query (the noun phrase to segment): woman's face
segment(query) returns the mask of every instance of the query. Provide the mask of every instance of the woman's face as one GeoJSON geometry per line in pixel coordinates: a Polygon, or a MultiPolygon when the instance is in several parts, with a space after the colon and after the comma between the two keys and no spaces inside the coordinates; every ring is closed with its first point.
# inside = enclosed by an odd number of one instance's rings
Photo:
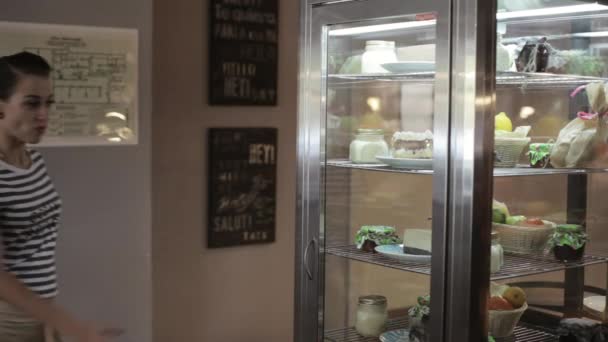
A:
{"type": "Polygon", "coordinates": [[[21,143],[34,144],[40,141],[47,128],[50,108],[54,102],[50,78],[31,75],[20,75],[17,84],[13,93],[7,101],[0,100],[0,113],[4,114],[0,119],[0,135],[10,139],[17,143],[21,143]]]}

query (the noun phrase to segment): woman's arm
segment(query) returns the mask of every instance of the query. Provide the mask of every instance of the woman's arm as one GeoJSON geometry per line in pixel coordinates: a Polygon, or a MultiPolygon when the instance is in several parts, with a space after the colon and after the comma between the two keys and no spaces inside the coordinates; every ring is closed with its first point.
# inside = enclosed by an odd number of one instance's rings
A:
{"type": "Polygon", "coordinates": [[[51,301],[43,299],[30,290],[13,275],[3,270],[0,270],[0,298],[25,312],[34,318],[50,326],[64,336],[74,337],[79,342],[103,342],[106,340],[101,336],[110,334],[100,333],[90,325],[77,319],[66,311],[51,301]]]}

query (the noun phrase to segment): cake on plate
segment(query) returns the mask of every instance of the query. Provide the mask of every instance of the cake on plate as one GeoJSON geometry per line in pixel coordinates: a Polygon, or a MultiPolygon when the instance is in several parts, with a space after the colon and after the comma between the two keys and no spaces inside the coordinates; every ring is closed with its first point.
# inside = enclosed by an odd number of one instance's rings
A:
{"type": "Polygon", "coordinates": [[[420,132],[402,131],[394,133],[391,142],[391,155],[393,158],[414,159],[431,159],[433,151],[433,134],[429,129],[424,132],[420,132]]]}
{"type": "Polygon", "coordinates": [[[424,255],[430,255],[432,250],[432,231],[428,229],[404,229],[403,238],[403,251],[405,254],[424,255]]]}

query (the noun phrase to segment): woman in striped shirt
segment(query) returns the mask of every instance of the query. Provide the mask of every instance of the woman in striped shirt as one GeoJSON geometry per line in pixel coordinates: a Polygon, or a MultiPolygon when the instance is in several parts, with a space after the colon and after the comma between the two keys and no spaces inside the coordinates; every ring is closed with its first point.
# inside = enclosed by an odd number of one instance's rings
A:
{"type": "Polygon", "coordinates": [[[78,342],[105,342],[105,337],[117,334],[117,330],[104,330],[100,332],[91,325],[74,317],[52,301],[57,293],[55,262],[55,249],[61,206],[61,201],[47,173],[42,156],[36,151],[28,149],[26,144],[35,144],[40,141],[47,127],[49,111],[53,101],[49,64],[39,56],[25,51],[11,56],[0,57],[0,243],[4,268],[0,267],[0,342],[36,342],[53,341],[56,337],[49,331],[55,331],[78,342]]]}

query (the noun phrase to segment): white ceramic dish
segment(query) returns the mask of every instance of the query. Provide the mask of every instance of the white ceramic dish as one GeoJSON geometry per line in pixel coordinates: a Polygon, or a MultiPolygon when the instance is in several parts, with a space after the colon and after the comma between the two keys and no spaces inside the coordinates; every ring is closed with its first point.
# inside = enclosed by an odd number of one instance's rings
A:
{"type": "Polygon", "coordinates": [[[383,68],[392,73],[409,73],[432,72],[435,70],[435,63],[426,61],[406,61],[404,62],[399,62],[385,63],[381,65],[383,68]]]}
{"type": "Polygon", "coordinates": [[[432,159],[417,159],[395,158],[387,156],[376,156],[376,159],[390,166],[397,168],[422,169],[432,169],[433,165],[432,159]]]}
{"type": "Polygon", "coordinates": [[[410,342],[409,335],[409,331],[406,329],[396,329],[398,330],[393,330],[385,332],[386,333],[381,334],[379,338],[381,342],[410,342]]]}
{"type": "Polygon", "coordinates": [[[596,315],[601,316],[604,311],[604,309],[606,304],[606,300],[605,296],[590,296],[585,298],[584,297],[583,304],[585,309],[596,315]]]}
{"type": "Polygon", "coordinates": [[[403,253],[403,244],[394,244],[390,245],[384,245],[375,247],[375,251],[389,258],[400,261],[408,262],[427,263],[431,262],[431,255],[421,255],[407,254],[403,253]]]}

